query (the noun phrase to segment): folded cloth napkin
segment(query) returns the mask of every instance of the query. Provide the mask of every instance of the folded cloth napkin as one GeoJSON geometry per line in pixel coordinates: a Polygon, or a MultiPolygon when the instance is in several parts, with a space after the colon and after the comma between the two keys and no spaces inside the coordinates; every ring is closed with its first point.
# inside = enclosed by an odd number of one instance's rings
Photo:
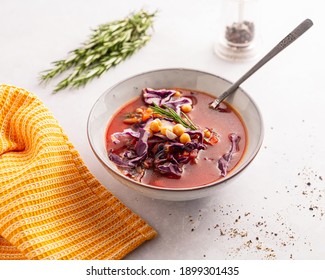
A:
{"type": "Polygon", "coordinates": [[[124,205],[93,177],[53,116],[37,97],[23,89],[10,86],[2,85],[0,89],[0,259],[120,259],[146,241],[155,237],[156,233],[146,222],[124,205]]]}

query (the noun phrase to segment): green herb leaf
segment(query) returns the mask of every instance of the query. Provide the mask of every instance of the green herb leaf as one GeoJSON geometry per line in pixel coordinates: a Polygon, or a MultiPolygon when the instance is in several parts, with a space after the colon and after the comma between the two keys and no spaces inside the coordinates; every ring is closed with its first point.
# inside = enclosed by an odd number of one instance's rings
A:
{"type": "Polygon", "coordinates": [[[115,66],[130,56],[147,43],[151,37],[147,32],[152,25],[156,12],[151,14],[142,10],[122,20],[115,21],[100,25],[93,32],[88,41],[84,43],[81,47],[70,52],[70,55],[65,59],[52,62],[53,68],[45,71],[41,73],[40,80],[45,82],[70,69],[73,69],[69,75],[58,83],[54,90],[56,92],[68,87],[73,87],[77,88],[85,85],[95,77],[100,77],[106,71],[115,66]]]}
{"type": "Polygon", "coordinates": [[[153,104],[152,106],[148,106],[153,110],[153,112],[172,119],[176,122],[182,124],[183,126],[192,130],[197,130],[198,128],[190,119],[185,113],[181,112],[182,116],[186,119],[184,119],[179,115],[172,108],[166,107],[163,108],[154,103],[153,104]]]}

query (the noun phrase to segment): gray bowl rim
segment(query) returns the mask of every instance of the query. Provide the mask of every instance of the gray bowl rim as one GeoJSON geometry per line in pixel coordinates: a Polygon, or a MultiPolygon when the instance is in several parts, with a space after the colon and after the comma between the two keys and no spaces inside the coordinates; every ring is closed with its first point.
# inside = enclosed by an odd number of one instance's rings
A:
{"type": "Polygon", "coordinates": [[[258,142],[254,152],[248,159],[246,164],[241,166],[234,171],[232,171],[225,177],[214,182],[200,186],[189,188],[174,188],[160,187],[142,183],[136,181],[124,175],[120,172],[111,168],[105,162],[99,155],[96,150],[91,140],[90,133],[90,119],[95,108],[97,104],[102,97],[106,95],[116,87],[130,79],[136,78],[136,77],[156,72],[173,71],[184,71],[197,72],[205,75],[209,75],[224,81],[230,85],[234,84],[228,80],[224,78],[209,72],[201,70],[188,68],[175,68],[163,68],[145,71],[137,74],[132,75],[116,83],[103,92],[95,102],[92,107],[89,113],[87,121],[87,135],[88,141],[93,152],[97,158],[108,170],[124,180],[127,180],[131,184],[136,185],[141,188],[147,188],[153,190],[157,190],[175,192],[189,192],[216,187],[225,183],[240,174],[243,170],[247,168],[254,159],[258,153],[262,145],[264,137],[264,124],[261,112],[255,101],[251,97],[247,92],[240,87],[239,88],[247,97],[254,106],[255,107],[261,122],[261,130],[258,142]]]}

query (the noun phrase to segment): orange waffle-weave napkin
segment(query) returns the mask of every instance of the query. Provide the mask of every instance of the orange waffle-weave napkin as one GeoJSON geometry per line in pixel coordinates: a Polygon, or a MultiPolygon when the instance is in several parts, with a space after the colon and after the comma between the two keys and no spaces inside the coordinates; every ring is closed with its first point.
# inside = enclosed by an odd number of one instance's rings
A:
{"type": "Polygon", "coordinates": [[[22,89],[10,86],[2,85],[0,89],[0,259],[120,259],[144,242],[154,237],[157,233],[148,224],[124,205],[93,177],[53,116],[36,96],[22,89]]]}

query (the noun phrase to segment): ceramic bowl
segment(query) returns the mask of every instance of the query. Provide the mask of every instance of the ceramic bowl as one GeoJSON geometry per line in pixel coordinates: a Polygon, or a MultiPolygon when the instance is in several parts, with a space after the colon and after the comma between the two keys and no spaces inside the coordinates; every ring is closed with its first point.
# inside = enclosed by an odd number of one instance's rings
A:
{"type": "Polygon", "coordinates": [[[164,188],[148,185],[134,181],[128,177],[123,175],[109,159],[105,147],[105,132],[110,119],[118,110],[122,106],[131,99],[139,95],[142,89],[146,87],[155,88],[171,88],[175,87],[196,90],[208,93],[216,97],[229,87],[231,86],[231,82],[212,74],[196,70],[186,69],[162,69],[139,74],[120,82],[104,92],[92,107],[88,120],[87,130],[89,142],[92,149],[96,156],[103,165],[117,180],[121,181],[124,185],[152,198],[174,201],[180,201],[196,199],[212,195],[238,177],[252,161],[257,154],[261,146],[263,138],[263,123],[261,114],[257,106],[251,97],[244,91],[240,87],[233,96],[228,97],[227,102],[231,104],[240,114],[246,126],[247,130],[248,140],[245,153],[241,161],[237,165],[225,178],[210,184],[189,189],[184,188],[180,189],[176,189],[164,188]]]}

